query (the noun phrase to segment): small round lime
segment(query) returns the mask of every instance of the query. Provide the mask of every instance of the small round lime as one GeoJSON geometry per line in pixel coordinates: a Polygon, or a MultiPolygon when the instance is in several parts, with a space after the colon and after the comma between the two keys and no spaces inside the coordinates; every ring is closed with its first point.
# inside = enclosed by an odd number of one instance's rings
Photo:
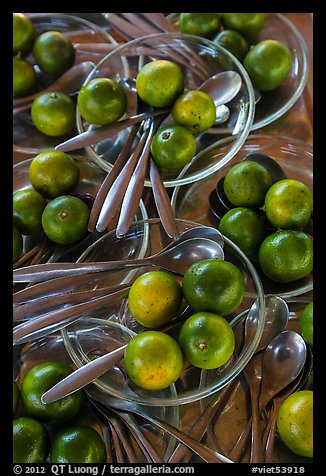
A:
{"type": "Polygon", "coordinates": [[[175,123],[188,128],[192,133],[197,134],[204,131],[213,126],[216,118],[216,108],[212,98],[206,92],[195,90],[188,90],[177,98],[172,107],[171,113],[175,123]]]}
{"type": "Polygon", "coordinates": [[[35,190],[39,191],[45,198],[54,198],[61,195],[69,194],[75,189],[78,184],[80,175],[79,167],[75,159],[68,154],[60,151],[53,150],[49,150],[39,153],[31,162],[29,168],[29,178],[31,183],[35,190]]]}
{"type": "Polygon", "coordinates": [[[212,40],[215,43],[225,48],[231,53],[238,59],[242,61],[247,52],[249,48],[248,43],[245,37],[238,32],[234,30],[223,30],[216,35],[212,40]]]}
{"type": "Polygon", "coordinates": [[[63,33],[56,31],[46,31],[38,36],[34,43],[33,52],[35,59],[41,70],[48,74],[55,76],[59,76],[74,64],[75,56],[75,51],[72,43],[63,33]]]}
{"type": "Polygon", "coordinates": [[[75,126],[75,122],[76,106],[72,98],[64,93],[58,92],[47,92],[39,96],[33,101],[31,109],[31,118],[36,128],[41,132],[46,135],[55,137],[64,135],[71,131],[75,126]]]}
{"type": "Polygon", "coordinates": [[[36,31],[32,21],[27,16],[22,13],[13,13],[13,55],[21,54],[19,55],[24,56],[30,53],[33,47],[34,41],[36,37],[36,31]]]}
{"type": "Polygon", "coordinates": [[[42,225],[41,221],[43,212],[46,205],[46,200],[40,193],[33,189],[24,189],[13,193],[13,223],[23,235],[31,235],[39,233],[42,229],[42,225]]]}
{"type": "Polygon", "coordinates": [[[48,455],[49,454],[50,442],[49,436],[47,431],[43,424],[33,418],[25,417],[21,417],[13,421],[13,463],[45,463],[48,455]]]}
{"type": "Polygon", "coordinates": [[[32,92],[37,80],[37,76],[32,64],[23,58],[15,57],[13,59],[13,96],[16,97],[24,96],[32,92]]]}
{"type": "Polygon", "coordinates": [[[172,125],[160,129],[154,136],[151,146],[151,153],[154,160],[160,168],[171,170],[179,170],[192,160],[196,152],[196,141],[192,133],[185,127],[178,125],[172,125]]]}
{"type": "Polygon", "coordinates": [[[50,455],[50,459],[51,463],[80,463],[84,464],[103,463],[105,456],[105,447],[102,438],[96,430],[90,426],[73,426],[64,429],[55,435],[51,448],[50,455]]]}
{"type": "Polygon", "coordinates": [[[263,205],[265,196],[272,183],[272,179],[270,173],[261,165],[253,161],[243,161],[236,164],[229,169],[225,176],[223,186],[225,194],[229,201],[236,207],[259,207],[263,205]]]}
{"type": "Polygon", "coordinates": [[[220,232],[234,242],[242,251],[250,256],[258,252],[259,247],[266,235],[267,231],[263,219],[252,209],[244,207],[236,207],[227,212],[222,218],[218,228],[220,232]]]}
{"type": "Polygon", "coordinates": [[[102,125],[106,125],[116,121],[125,113],[127,105],[127,100],[126,95],[120,83],[117,81],[107,78],[97,78],[90,81],[82,87],[78,94],[77,103],[80,114],[83,118],[91,124],[102,125]]]}
{"type": "Polygon", "coordinates": [[[84,237],[87,232],[87,227],[90,211],[88,207],[84,201],[77,197],[66,195],[62,195],[51,200],[45,207],[42,217],[42,227],[47,237],[54,242],[58,244],[71,244],[77,242],[84,237]]]}
{"type": "Polygon", "coordinates": [[[312,194],[308,187],[303,183],[297,180],[291,179],[285,179],[274,183],[266,193],[264,208],[267,218],[272,225],[277,228],[292,229],[301,228],[308,224],[312,213],[313,199],[312,194]]]}
{"type": "Polygon", "coordinates": [[[304,309],[303,313],[300,318],[300,327],[301,333],[304,338],[308,344],[313,345],[313,302],[309,302],[304,309]]]}
{"type": "Polygon", "coordinates": [[[31,368],[25,375],[20,388],[22,404],[30,416],[38,420],[50,423],[66,422],[71,418],[76,415],[80,408],[83,399],[83,395],[81,389],[50,404],[44,404],[41,399],[42,395],[60,381],[70,374],[73,370],[66,364],[55,361],[47,361],[38,364],[31,368]]]}
{"type": "Polygon", "coordinates": [[[293,230],[280,230],[267,236],[262,243],[259,250],[259,263],[264,273],[271,279],[276,282],[283,283],[289,283],[305,277],[311,273],[313,268],[313,243],[311,238],[304,232],[293,230]]]}

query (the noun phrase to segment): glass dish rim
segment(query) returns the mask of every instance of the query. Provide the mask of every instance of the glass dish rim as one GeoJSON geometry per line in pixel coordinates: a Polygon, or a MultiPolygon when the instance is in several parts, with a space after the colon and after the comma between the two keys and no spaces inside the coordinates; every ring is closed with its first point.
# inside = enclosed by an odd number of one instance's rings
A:
{"type": "MultiPolygon", "coordinates": [[[[143,405],[152,406],[169,406],[182,405],[198,401],[222,389],[236,377],[243,369],[254,353],[262,335],[265,322],[265,295],[261,281],[253,265],[242,251],[230,240],[226,237],[224,237],[226,243],[238,253],[246,265],[250,273],[255,285],[257,293],[256,299],[259,299],[259,321],[255,335],[251,343],[243,355],[234,366],[230,372],[219,382],[211,385],[204,389],[183,397],[169,398],[152,398],[125,396],[114,389],[109,389],[101,383],[100,379],[97,379],[92,383],[103,391],[118,398],[122,398],[131,400],[143,405]]],[[[72,346],[68,335],[69,329],[69,325],[61,330],[66,349],[77,368],[84,364],[80,360],[75,350],[72,346]]],[[[159,218],[152,218],[133,223],[139,224],[144,223],[161,224],[159,218]]],[[[200,226],[200,224],[189,220],[177,219],[178,221],[191,225],[200,226]]],[[[102,239],[108,236],[109,232],[102,239]]],[[[234,318],[231,322],[235,322],[234,318]]]]}
{"type": "MultiPolygon", "coordinates": [[[[255,104],[255,99],[254,90],[248,74],[237,58],[232,55],[229,51],[207,39],[194,35],[178,33],[166,33],[162,32],[143,36],[122,44],[109,53],[97,63],[85,80],[84,84],[87,84],[92,78],[98,68],[114,55],[121,54],[125,48],[129,48],[134,45],[145,39],[155,38],[161,36],[165,38],[192,39],[200,42],[215,48],[230,59],[240,71],[246,86],[249,98],[248,105],[248,117],[244,128],[234,144],[222,160],[207,169],[192,175],[190,177],[178,180],[178,178],[166,180],[163,183],[166,188],[192,183],[207,177],[215,172],[231,159],[241,147],[249,134],[254,120],[255,104]]],[[[106,171],[110,171],[113,165],[101,159],[90,146],[86,146],[85,149],[95,162],[106,171]]],[[[78,132],[80,133],[84,132],[82,125],[81,117],[77,106],[76,111],[76,121],[78,132]]],[[[205,149],[205,153],[210,151],[214,147],[215,142],[205,149]]],[[[151,188],[151,184],[149,180],[145,180],[145,186],[151,188]]]]}

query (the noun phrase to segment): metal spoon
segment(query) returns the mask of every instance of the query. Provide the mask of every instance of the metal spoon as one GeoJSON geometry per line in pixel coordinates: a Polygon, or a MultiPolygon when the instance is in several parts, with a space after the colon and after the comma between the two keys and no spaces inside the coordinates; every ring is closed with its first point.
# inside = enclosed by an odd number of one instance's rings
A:
{"type": "MultiPolygon", "coordinates": [[[[14,304],[25,303],[31,301],[35,302],[39,298],[53,296],[55,295],[73,291],[77,287],[89,281],[89,277],[86,275],[81,275],[73,278],[70,277],[53,279],[54,280],[39,283],[20,291],[15,292],[13,295],[13,300],[14,304]]],[[[194,238],[205,238],[214,241],[223,248],[224,244],[224,239],[222,234],[215,228],[201,225],[187,230],[179,235],[178,238],[170,242],[163,250],[167,250],[184,241],[194,238]]],[[[115,287],[108,288],[108,291],[114,292],[117,290],[115,285],[115,287]]]]}
{"type": "Polygon", "coordinates": [[[301,371],[306,361],[307,351],[305,341],[301,335],[294,331],[286,330],[274,338],[267,347],[264,353],[263,364],[263,374],[259,404],[259,410],[261,414],[268,404],[274,397],[297,377],[301,371]]]}
{"type": "MultiPolygon", "coordinates": [[[[206,462],[217,463],[233,463],[231,460],[195,440],[158,417],[152,414],[143,406],[131,401],[123,400],[109,396],[105,396],[106,402],[107,405],[115,409],[133,413],[145,419],[177,439],[188,447],[206,462]]],[[[89,386],[87,389],[88,393],[95,399],[99,400],[99,398],[96,387],[89,386]]],[[[44,394],[42,397],[42,403],[50,403],[58,399],[53,393],[51,397],[44,394]]]]}
{"type": "MultiPolygon", "coordinates": [[[[263,354],[261,351],[269,345],[273,338],[283,331],[286,327],[289,316],[289,311],[286,303],[283,299],[273,295],[267,295],[266,298],[265,322],[262,335],[258,344],[254,355],[244,369],[244,374],[248,382],[252,407],[252,417],[239,439],[232,449],[232,459],[237,460],[244,448],[244,443],[247,439],[251,428],[251,453],[250,460],[258,462],[263,460],[263,452],[261,442],[261,430],[259,416],[258,396],[260,389],[262,374],[262,362],[263,354]]],[[[245,339],[242,351],[243,353],[248,343],[250,343],[255,335],[259,317],[258,308],[259,302],[257,299],[248,313],[245,323],[245,339]]]]}
{"type": "Polygon", "coordinates": [[[13,99],[13,104],[14,114],[21,112],[20,107],[26,106],[28,104],[30,108],[34,100],[39,96],[47,92],[53,92],[57,91],[62,92],[68,95],[74,94],[78,92],[82,86],[86,78],[90,73],[95,66],[95,64],[89,61],[86,61],[79,64],[73,66],[65,72],[55,81],[48,87],[31,95],[21,98],[13,99]]]}
{"type": "Polygon", "coordinates": [[[172,247],[156,254],[142,259],[124,260],[105,262],[81,263],[61,263],[41,264],[13,270],[13,282],[39,282],[66,276],[74,276],[87,273],[95,273],[117,269],[126,268],[134,268],[144,266],[158,266],[162,268],[182,275],[192,264],[201,260],[215,258],[224,259],[224,253],[222,247],[217,243],[211,240],[204,238],[194,238],[178,243],[172,247]]]}
{"type": "Polygon", "coordinates": [[[206,93],[212,98],[216,107],[227,103],[233,99],[237,95],[241,88],[242,82],[241,76],[237,72],[233,71],[225,71],[216,74],[209,78],[200,85],[197,89],[206,93]]]}
{"type": "Polygon", "coordinates": [[[305,364],[303,369],[295,379],[279,393],[272,399],[273,408],[269,416],[269,420],[265,432],[263,440],[263,444],[265,451],[265,463],[272,463],[272,457],[274,445],[275,437],[276,424],[278,412],[280,406],[284,400],[294,392],[299,390],[305,386],[310,374],[312,369],[313,361],[312,353],[310,347],[307,347],[307,356],[305,364]]]}
{"type": "MultiPolygon", "coordinates": [[[[120,120],[112,124],[107,125],[88,130],[62,143],[57,145],[55,149],[67,152],[70,151],[93,144],[113,135],[127,127],[159,114],[164,114],[170,111],[170,109],[162,109],[139,114],[128,118],[120,120]]],[[[217,106],[224,104],[218,100],[221,87],[221,97],[226,97],[230,102],[236,91],[236,87],[232,84],[238,82],[237,76],[241,79],[237,72],[230,71],[224,73],[234,73],[229,76],[222,73],[220,73],[207,80],[196,89],[200,90],[202,86],[206,84],[211,94],[214,95],[217,106]],[[227,79],[231,80],[231,84],[233,85],[229,94],[227,94],[227,79]],[[220,75],[222,75],[222,80],[220,80],[220,75]],[[216,88],[213,87],[216,83],[216,88]]],[[[129,93],[134,94],[132,88],[131,88],[129,93]]]]}

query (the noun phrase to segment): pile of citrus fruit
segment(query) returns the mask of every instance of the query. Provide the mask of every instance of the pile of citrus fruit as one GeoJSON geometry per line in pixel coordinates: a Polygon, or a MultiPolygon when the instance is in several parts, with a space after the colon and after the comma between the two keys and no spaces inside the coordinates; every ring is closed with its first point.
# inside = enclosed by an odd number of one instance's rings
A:
{"type": "MultiPolygon", "coordinates": [[[[161,169],[176,171],[184,167],[194,156],[196,152],[196,143],[195,136],[211,127],[216,119],[216,109],[212,99],[206,92],[195,90],[184,91],[184,73],[178,65],[171,61],[162,59],[150,61],[141,68],[136,78],[136,93],[140,99],[153,108],[170,108],[173,121],[172,125],[160,127],[153,138],[151,145],[151,154],[154,160],[161,169]]],[[[119,81],[107,78],[95,78],[82,87],[78,94],[77,103],[81,117],[90,124],[103,125],[110,124],[119,119],[125,113],[127,105],[126,95],[119,81]]]]}
{"type": "MultiPolygon", "coordinates": [[[[66,35],[58,31],[48,31],[38,34],[32,20],[22,13],[13,13],[13,98],[23,97],[36,92],[40,87],[40,77],[37,73],[37,67],[48,81],[52,81],[61,75],[73,65],[75,60],[75,53],[74,46],[66,35]]],[[[39,131],[48,136],[61,136],[71,131],[75,126],[76,105],[73,99],[65,93],[51,91],[39,95],[32,103],[31,112],[32,122],[39,131]]]]}
{"type": "Polygon", "coordinates": [[[292,59],[291,54],[287,46],[275,39],[271,39],[255,42],[255,39],[263,28],[265,23],[265,13],[180,13],[177,24],[181,32],[202,37],[207,38],[226,49],[242,62],[244,67],[249,75],[254,87],[261,91],[270,91],[281,85],[286,79],[291,71],[292,63],[292,59]]]}
{"type": "Polygon", "coordinates": [[[84,402],[83,392],[80,390],[57,401],[46,405],[42,403],[41,398],[44,393],[61,380],[70,374],[72,370],[67,364],[57,361],[48,361],[37,364],[28,370],[19,386],[15,380],[13,384],[13,463],[43,463],[47,461],[54,463],[100,463],[105,461],[105,448],[102,438],[93,426],[77,424],[78,416],[84,402]],[[19,416],[15,416],[19,409],[19,416]]]}
{"type": "Polygon", "coordinates": [[[306,228],[311,218],[313,204],[311,191],[303,182],[289,178],[282,179],[273,183],[270,172],[261,164],[250,160],[245,160],[231,167],[226,173],[223,184],[224,193],[232,207],[221,219],[219,225],[219,231],[233,241],[252,259],[257,259],[264,274],[273,281],[280,283],[290,283],[305,277],[311,273],[313,268],[313,244],[310,235],[306,232],[306,228]]]}
{"type": "Polygon", "coordinates": [[[32,187],[16,191],[13,196],[13,263],[19,259],[23,250],[23,235],[35,235],[44,232],[48,239],[57,244],[73,244],[82,239],[87,232],[87,225],[90,212],[89,208],[81,198],[71,195],[78,185],[80,177],[80,172],[78,164],[74,158],[63,152],[51,150],[40,153],[32,160],[29,167],[29,179],[32,187]]]}
{"type": "Polygon", "coordinates": [[[232,262],[215,259],[206,259],[198,262],[189,267],[180,283],[175,275],[162,270],[146,272],[138,277],[131,286],[128,297],[128,306],[133,317],[144,329],[135,337],[130,340],[125,350],[124,361],[127,374],[132,381],[139,386],[148,390],[159,390],[167,387],[179,379],[185,364],[204,369],[216,369],[227,363],[233,354],[235,346],[235,336],[232,328],[228,321],[227,316],[239,307],[244,297],[245,284],[243,274],[232,262]],[[194,312],[183,322],[175,321],[181,327],[177,338],[171,336],[161,328],[177,317],[183,302],[194,312]]]}

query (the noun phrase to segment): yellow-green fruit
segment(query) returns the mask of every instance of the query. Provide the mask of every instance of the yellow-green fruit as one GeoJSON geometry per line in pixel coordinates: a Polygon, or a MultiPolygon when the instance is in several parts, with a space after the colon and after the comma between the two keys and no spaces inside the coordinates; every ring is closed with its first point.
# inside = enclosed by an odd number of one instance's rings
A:
{"type": "Polygon", "coordinates": [[[278,412],[277,421],[277,430],[282,441],[295,453],[305,457],[313,457],[313,392],[310,390],[301,390],[303,391],[298,391],[288,397],[281,405],[278,412]]]}

